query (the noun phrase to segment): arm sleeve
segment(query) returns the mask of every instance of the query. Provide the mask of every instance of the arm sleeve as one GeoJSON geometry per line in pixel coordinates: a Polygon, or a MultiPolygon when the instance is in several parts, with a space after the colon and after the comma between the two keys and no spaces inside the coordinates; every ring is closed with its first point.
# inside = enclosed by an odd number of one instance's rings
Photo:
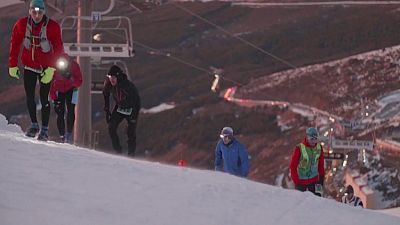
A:
{"type": "Polygon", "coordinates": [[[9,56],[9,67],[16,67],[18,64],[18,57],[20,50],[21,45],[24,38],[24,34],[21,32],[22,24],[21,20],[18,20],[13,27],[11,35],[10,45],[9,56]]]}
{"type": "Polygon", "coordinates": [[[242,146],[240,153],[241,165],[242,169],[242,173],[243,177],[247,177],[249,172],[249,164],[248,153],[246,149],[242,146]]]}
{"type": "Polygon", "coordinates": [[[299,165],[300,153],[300,149],[296,146],[293,151],[290,164],[290,172],[292,180],[293,180],[294,184],[299,184],[299,179],[297,171],[298,163],[299,165]]]}
{"type": "Polygon", "coordinates": [[[132,88],[130,94],[131,92],[133,103],[133,111],[132,118],[136,120],[138,117],[140,111],[141,105],[141,99],[137,89],[135,85],[133,84],[132,83],[132,88]]]}
{"type": "Polygon", "coordinates": [[[103,93],[104,101],[104,110],[109,110],[110,108],[110,94],[111,84],[109,80],[107,79],[105,79],[102,93],[103,93]]]}
{"type": "Polygon", "coordinates": [[[82,84],[83,80],[82,75],[79,64],[74,61],[73,62],[73,67],[74,65],[73,72],[73,85],[75,88],[79,88],[82,84]]]}
{"type": "Polygon", "coordinates": [[[217,144],[215,151],[215,171],[221,171],[222,169],[221,165],[222,159],[222,154],[221,150],[219,146],[219,144],[217,144]]]}
{"type": "Polygon", "coordinates": [[[52,20],[52,27],[50,31],[51,32],[46,32],[52,36],[49,36],[49,40],[53,48],[54,54],[53,58],[50,62],[50,66],[54,68],[56,68],[56,62],[58,58],[64,51],[62,37],[60,25],[55,21],[52,20]]]}
{"type": "Polygon", "coordinates": [[[321,153],[319,158],[318,167],[319,179],[324,179],[325,168],[324,167],[324,152],[322,146],[321,147],[321,153]]]}

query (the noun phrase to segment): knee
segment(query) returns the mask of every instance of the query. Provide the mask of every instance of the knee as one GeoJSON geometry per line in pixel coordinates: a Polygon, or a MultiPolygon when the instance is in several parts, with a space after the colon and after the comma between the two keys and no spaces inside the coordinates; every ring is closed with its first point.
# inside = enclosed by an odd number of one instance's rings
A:
{"type": "Polygon", "coordinates": [[[62,103],[56,103],[55,101],[54,106],[54,111],[58,114],[59,114],[63,115],[64,113],[64,109],[61,104],[62,103]]]}
{"type": "Polygon", "coordinates": [[[46,102],[41,102],[42,108],[42,110],[50,110],[50,102],[48,101],[46,102]]]}

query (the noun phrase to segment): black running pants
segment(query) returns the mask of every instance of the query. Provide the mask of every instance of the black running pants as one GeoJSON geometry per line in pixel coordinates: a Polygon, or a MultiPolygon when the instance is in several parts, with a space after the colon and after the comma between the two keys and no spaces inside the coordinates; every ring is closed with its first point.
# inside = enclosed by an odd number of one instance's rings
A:
{"type": "Polygon", "coordinates": [[[35,91],[38,80],[40,85],[40,91],[39,89],[40,94],[41,110],[42,126],[48,127],[49,122],[50,110],[50,104],[48,99],[50,88],[50,83],[44,84],[40,82],[41,77],[40,74],[26,69],[25,68],[23,77],[24,81],[24,86],[26,97],[26,102],[30,117],[32,123],[37,123],[36,110],[35,91]]]}
{"type": "Polygon", "coordinates": [[[60,136],[66,135],[65,134],[65,105],[67,109],[67,116],[66,120],[67,126],[67,131],[68,133],[72,133],[74,125],[75,119],[75,104],[72,103],[73,89],[72,89],[64,93],[58,92],[57,94],[57,98],[54,102],[54,111],[56,112],[57,116],[57,126],[60,136]]]}

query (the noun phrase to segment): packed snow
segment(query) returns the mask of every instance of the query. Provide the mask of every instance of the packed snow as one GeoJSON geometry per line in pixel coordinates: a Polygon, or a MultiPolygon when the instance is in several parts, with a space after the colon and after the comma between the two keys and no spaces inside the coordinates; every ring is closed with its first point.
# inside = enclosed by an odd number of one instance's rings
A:
{"type": "Polygon", "coordinates": [[[160,105],[153,107],[149,109],[142,109],[141,112],[144,113],[154,114],[158,113],[171,109],[175,108],[175,104],[173,103],[161,103],[160,105]]]}
{"type": "Polygon", "coordinates": [[[217,225],[226,224],[233,225],[254,224],[299,225],[347,224],[374,225],[378,224],[393,225],[400,225],[400,218],[375,211],[351,207],[328,199],[320,198],[310,194],[268,185],[218,172],[165,165],[103,153],[70,145],[51,142],[42,142],[24,137],[21,129],[14,125],[8,125],[4,116],[0,115],[0,194],[0,224],[13,225],[27,224],[32,225],[54,224],[97,225],[155,224],[172,225],[217,225]]]}

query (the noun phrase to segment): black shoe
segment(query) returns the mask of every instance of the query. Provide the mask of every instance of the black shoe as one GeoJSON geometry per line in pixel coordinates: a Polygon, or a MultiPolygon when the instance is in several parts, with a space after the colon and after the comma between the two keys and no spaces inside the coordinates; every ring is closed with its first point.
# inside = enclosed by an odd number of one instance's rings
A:
{"type": "Polygon", "coordinates": [[[39,135],[37,139],[41,141],[48,141],[48,136],[47,132],[44,132],[42,130],[39,134],[39,135]]]}
{"type": "Polygon", "coordinates": [[[39,131],[39,128],[31,127],[26,133],[25,135],[28,137],[30,137],[34,138],[39,131]]]}

